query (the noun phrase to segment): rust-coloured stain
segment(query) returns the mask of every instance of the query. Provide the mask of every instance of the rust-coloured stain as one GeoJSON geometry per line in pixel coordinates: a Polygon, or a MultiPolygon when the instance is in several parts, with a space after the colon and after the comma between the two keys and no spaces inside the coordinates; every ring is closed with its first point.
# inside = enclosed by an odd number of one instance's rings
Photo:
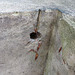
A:
{"type": "Polygon", "coordinates": [[[59,49],[59,53],[62,49],[62,48],[61,46],[59,49]]]}
{"type": "MultiPolygon", "coordinates": [[[[37,24],[35,25],[34,26],[34,32],[30,33],[30,38],[32,39],[36,39],[40,37],[42,35],[38,32],[39,20],[41,10],[39,9],[37,20],[37,24]]],[[[38,57],[38,52],[40,48],[42,43],[41,44],[41,40],[39,40],[38,45],[36,50],[32,49],[28,52],[34,51],[32,52],[36,53],[35,57],[35,61],[38,57]]]]}

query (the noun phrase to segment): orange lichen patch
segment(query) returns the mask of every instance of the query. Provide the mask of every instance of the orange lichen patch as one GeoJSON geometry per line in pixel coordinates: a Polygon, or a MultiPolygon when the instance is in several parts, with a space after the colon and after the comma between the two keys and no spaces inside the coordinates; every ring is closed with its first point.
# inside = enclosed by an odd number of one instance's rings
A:
{"type": "Polygon", "coordinates": [[[38,30],[36,29],[38,28],[34,28],[35,33],[37,33],[38,30]]]}
{"type": "Polygon", "coordinates": [[[34,51],[32,52],[36,53],[35,57],[35,61],[38,57],[38,55],[37,51],[36,51],[33,49],[32,49],[28,52],[34,51]]]}
{"type": "Polygon", "coordinates": [[[41,46],[41,43],[38,43],[37,52],[41,46]]]}
{"type": "Polygon", "coordinates": [[[61,46],[59,49],[59,53],[62,49],[62,48],[61,46]]]}
{"type": "Polygon", "coordinates": [[[35,57],[35,61],[38,57],[38,53],[36,53],[35,57]]]}

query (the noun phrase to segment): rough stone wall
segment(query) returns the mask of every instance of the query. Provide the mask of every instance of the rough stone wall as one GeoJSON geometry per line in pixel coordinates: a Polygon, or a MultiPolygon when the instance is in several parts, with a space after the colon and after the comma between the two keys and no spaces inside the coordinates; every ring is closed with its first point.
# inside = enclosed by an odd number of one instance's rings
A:
{"type": "Polygon", "coordinates": [[[62,18],[63,19],[58,20],[58,22],[54,27],[51,38],[50,43],[48,57],[45,70],[44,71],[44,75],[75,75],[75,29],[71,26],[62,18]],[[62,47],[61,51],[58,50],[62,47]]]}
{"type": "Polygon", "coordinates": [[[61,39],[63,49],[62,52],[62,56],[65,63],[64,65],[67,70],[68,74],[69,75],[75,75],[75,29],[71,26],[65,21],[62,19],[59,23],[60,27],[59,25],[59,28],[61,39]]]}
{"type": "Polygon", "coordinates": [[[39,56],[37,60],[35,62],[35,53],[31,52],[29,53],[27,52],[31,49],[35,49],[35,51],[38,45],[38,42],[39,38],[38,38],[35,40],[34,41],[30,39],[30,32],[31,34],[34,30],[34,29],[33,25],[37,23],[38,12],[34,11],[36,12],[29,12],[21,13],[15,12],[17,13],[1,14],[0,17],[0,75],[42,75],[44,71],[45,63],[46,65],[46,60],[48,52],[49,43],[50,37],[51,32],[52,34],[52,30],[53,26],[52,23],[54,20],[56,16],[56,13],[58,12],[54,11],[49,12],[47,11],[42,11],[40,17],[40,21],[39,30],[38,30],[41,34],[41,38],[40,38],[42,42],[42,45],[39,51],[38,52],[39,56]]]}
{"type": "Polygon", "coordinates": [[[41,11],[39,24],[39,28],[38,32],[42,33],[41,34],[41,38],[38,38],[34,40],[30,39],[30,33],[34,32],[34,23],[36,26],[37,21],[38,13],[37,11],[31,12],[19,12],[14,13],[0,14],[0,75],[75,75],[75,56],[75,29],[74,29],[63,19],[60,20],[61,16],[62,18],[62,13],[60,11],[56,10],[47,10],[45,11],[41,11]],[[37,48],[39,39],[41,39],[42,44],[38,52],[39,55],[37,60],[35,60],[35,53],[31,52],[29,53],[27,52],[31,49],[35,49],[37,48]],[[59,52],[60,47],[62,47],[62,50],[59,52]]]}

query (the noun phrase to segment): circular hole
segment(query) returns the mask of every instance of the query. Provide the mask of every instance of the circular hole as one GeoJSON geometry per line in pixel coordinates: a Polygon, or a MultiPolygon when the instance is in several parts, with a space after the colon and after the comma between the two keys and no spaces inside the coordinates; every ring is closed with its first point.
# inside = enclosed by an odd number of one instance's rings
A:
{"type": "Polygon", "coordinates": [[[30,38],[32,39],[36,39],[41,37],[41,33],[40,32],[34,33],[36,32],[32,32],[31,34],[30,32],[30,38]]]}

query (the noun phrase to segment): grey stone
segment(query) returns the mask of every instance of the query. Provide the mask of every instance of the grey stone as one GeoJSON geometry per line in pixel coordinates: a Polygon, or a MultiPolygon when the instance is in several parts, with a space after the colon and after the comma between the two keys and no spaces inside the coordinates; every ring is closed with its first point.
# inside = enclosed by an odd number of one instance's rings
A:
{"type": "Polygon", "coordinates": [[[34,32],[34,25],[38,24],[37,23],[38,12],[37,11],[29,12],[17,12],[4,14],[0,14],[0,75],[74,75],[75,71],[75,59],[74,61],[75,55],[75,29],[72,27],[63,19],[60,20],[61,17],[62,19],[62,13],[60,11],[56,10],[47,10],[45,11],[41,11],[40,16],[39,23],[39,27],[38,32],[42,33],[41,34],[41,37],[34,40],[33,41],[30,37],[30,33],[34,32]],[[36,50],[38,45],[39,40],[41,40],[42,44],[38,52],[39,56],[38,57],[36,61],[35,59],[35,53],[33,52],[28,53],[28,51],[32,49],[36,50]],[[62,49],[59,53],[59,48],[62,47],[62,49]]]}

